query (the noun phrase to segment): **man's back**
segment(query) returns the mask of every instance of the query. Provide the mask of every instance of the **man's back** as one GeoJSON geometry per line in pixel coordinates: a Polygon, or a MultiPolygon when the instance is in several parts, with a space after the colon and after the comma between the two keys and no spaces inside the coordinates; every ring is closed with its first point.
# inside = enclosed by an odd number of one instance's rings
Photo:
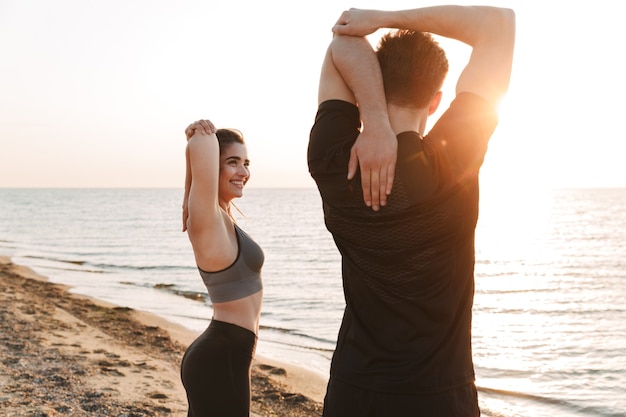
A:
{"type": "Polygon", "coordinates": [[[348,181],[345,177],[345,168],[350,149],[358,134],[354,128],[359,122],[358,110],[354,105],[341,101],[330,101],[322,104],[312,131],[309,149],[309,168],[318,185],[323,201],[326,224],[342,255],[342,267],[347,307],[339,338],[333,366],[334,376],[372,390],[412,393],[444,388],[473,379],[470,343],[471,307],[473,298],[474,232],[478,211],[478,170],[483,158],[488,138],[496,123],[495,115],[488,104],[478,97],[469,94],[460,97],[424,140],[414,131],[398,135],[398,159],[393,192],[384,208],[376,213],[363,205],[359,180],[348,181]],[[456,156],[456,140],[470,141],[476,148],[456,156]]]}

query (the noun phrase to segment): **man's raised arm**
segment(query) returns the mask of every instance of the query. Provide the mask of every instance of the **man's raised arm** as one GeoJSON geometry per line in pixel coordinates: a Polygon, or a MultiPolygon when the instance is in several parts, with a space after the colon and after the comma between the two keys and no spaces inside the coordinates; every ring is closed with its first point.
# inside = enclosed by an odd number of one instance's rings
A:
{"type": "Polygon", "coordinates": [[[473,92],[496,105],[508,89],[511,71],[515,38],[515,14],[511,9],[482,6],[437,6],[398,11],[384,11],[352,9],[344,13],[333,29],[334,34],[357,36],[364,36],[380,28],[398,28],[430,33],[458,40],[472,47],[471,58],[457,81],[456,93],[473,92]]]}
{"type": "Polygon", "coordinates": [[[364,37],[344,36],[335,36],[331,42],[322,69],[318,97],[319,103],[333,99],[343,100],[358,105],[361,119],[363,125],[361,133],[352,149],[348,170],[348,179],[354,178],[358,166],[360,168],[362,187],[365,204],[377,210],[386,204],[386,197],[391,191],[394,177],[397,154],[397,141],[389,122],[381,72],[376,56],[370,44],[364,37]]]}

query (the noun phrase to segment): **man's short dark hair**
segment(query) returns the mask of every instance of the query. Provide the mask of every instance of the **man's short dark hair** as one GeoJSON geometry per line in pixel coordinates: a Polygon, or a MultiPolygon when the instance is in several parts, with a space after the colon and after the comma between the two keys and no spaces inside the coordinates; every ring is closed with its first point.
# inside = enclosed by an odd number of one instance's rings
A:
{"type": "Polygon", "coordinates": [[[422,108],[428,105],[434,96],[441,88],[448,71],[448,61],[444,51],[435,40],[431,34],[406,30],[396,30],[386,34],[380,39],[376,53],[381,68],[387,102],[404,107],[417,108],[422,108]]]}

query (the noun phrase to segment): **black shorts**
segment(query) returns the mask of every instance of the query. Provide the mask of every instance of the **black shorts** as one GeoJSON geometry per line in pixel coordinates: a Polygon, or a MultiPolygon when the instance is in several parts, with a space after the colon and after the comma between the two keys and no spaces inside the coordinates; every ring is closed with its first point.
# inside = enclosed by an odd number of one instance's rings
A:
{"type": "Polygon", "coordinates": [[[186,391],[189,405],[188,417],[208,417],[212,416],[249,417],[250,403],[250,379],[251,365],[256,345],[257,337],[255,333],[249,330],[230,323],[212,320],[209,326],[188,348],[183,357],[181,365],[181,378],[186,391]]]}
{"type": "Polygon", "coordinates": [[[480,413],[476,388],[474,383],[468,384],[449,390],[425,394],[395,394],[370,391],[330,378],[324,402],[323,417],[475,417],[479,417],[480,413]]]}

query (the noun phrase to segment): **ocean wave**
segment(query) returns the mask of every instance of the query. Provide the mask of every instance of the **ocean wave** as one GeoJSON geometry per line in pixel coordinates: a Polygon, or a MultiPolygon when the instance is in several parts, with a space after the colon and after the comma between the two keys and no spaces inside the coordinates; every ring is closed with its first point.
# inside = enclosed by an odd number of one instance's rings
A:
{"type": "MultiPolygon", "coordinates": [[[[612,417],[626,417],[626,412],[613,410],[606,407],[592,406],[583,406],[568,400],[515,391],[477,386],[478,393],[487,394],[507,398],[512,398],[521,399],[536,403],[538,405],[547,405],[554,406],[565,411],[583,416],[612,417]]],[[[484,409],[485,414],[491,417],[507,417],[490,409],[484,409]]]]}
{"type": "Polygon", "coordinates": [[[185,269],[193,270],[193,267],[189,267],[174,265],[122,265],[118,264],[116,265],[100,264],[100,266],[105,267],[124,269],[128,269],[140,271],[151,270],[165,271],[180,270],[187,270],[185,269]]]}
{"type": "Polygon", "coordinates": [[[203,292],[184,290],[177,288],[175,284],[167,283],[158,283],[154,284],[148,283],[143,283],[126,281],[122,281],[121,284],[132,286],[148,288],[152,288],[189,299],[206,303],[210,304],[210,300],[207,293],[203,292]]]}
{"type": "Polygon", "coordinates": [[[288,346],[297,347],[305,349],[315,350],[327,352],[332,352],[334,348],[335,341],[323,338],[312,336],[312,335],[300,332],[293,329],[289,329],[282,327],[271,326],[265,325],[261,325],[259,329],[269,332],[274,332],[278,333],[282,335],[287,335],[302,339],[319,343],[326,344],[333,346],[332,348],[321,347],[317,346],[313,346],[306,344],[289,343],[284,341],[276,342],[288,346]]]}
{"type": "MultiPolygon", "coordinates": [[[[145,271],[155,270],[160,271],[176,271],[193,270],[194,267],[174,265],[169,264],[165,265],[160,264],[150,265],[137,265],[118,263],[94,262],[77,259],[71,259],[53,256],[31,255],[23,255],[22,258],[29,259],[40,260],[50,262],[54,262],[62,264],[68,264],[87,267],[98,268],[103,270],[95,272],[104,272],[116,270],[145,271]]],[[[90,254],[91,259],[99,254],[90,254]]],[[[59,270],[63,268],[55,268],[59,270]]],[[[87,271],[91,273],[95,271],[87,271]]]]}
{"type": "Polygon", "coordinates": [[[58,267],[46,265],[47,266],[37,266],[40,268],[48,270],[65,271],[75,272],[79,272],[84,273],[84,272],[91,273],[99,274],[106,273],[106,271],[91,269],[82,269],[70,268],[58,267]]]}
{"type": "Polygon", "coordinates": [[[288,342],[284,340],[280,340],[268,338],[269,337],[264,336],[262,341],[267,342],[297,350],[303,350],[325,354],[329,356],[333,353],[334,349],[330,348],[326,348],[318,346],[314,346],[302,344],[288,342]]]}
{"type": "Polygon", "coordinates": [[[27,255],[22,257],[32,259],[37,259],[41,260],[57,262],[62,263],[67,263],[75,265],[84,265],[88,262],[84,261],[78,260],[71,260],[55,258],[56,257],[43,256],[27,255]]]}
{"type": "Polygon", "coordinates": [[[80,272],[94,273],[98,274],[102,273],[106,273],[106,271],[99,269],[94,265],[90,265],[86,262],[77,260],[67,260],[50,257],[30,255],[20,257],[27,259],[32,259],[46,262],[39,264],[35,263],[30,265],[34,267],[49,270],[61,271],[80,272]]]}

